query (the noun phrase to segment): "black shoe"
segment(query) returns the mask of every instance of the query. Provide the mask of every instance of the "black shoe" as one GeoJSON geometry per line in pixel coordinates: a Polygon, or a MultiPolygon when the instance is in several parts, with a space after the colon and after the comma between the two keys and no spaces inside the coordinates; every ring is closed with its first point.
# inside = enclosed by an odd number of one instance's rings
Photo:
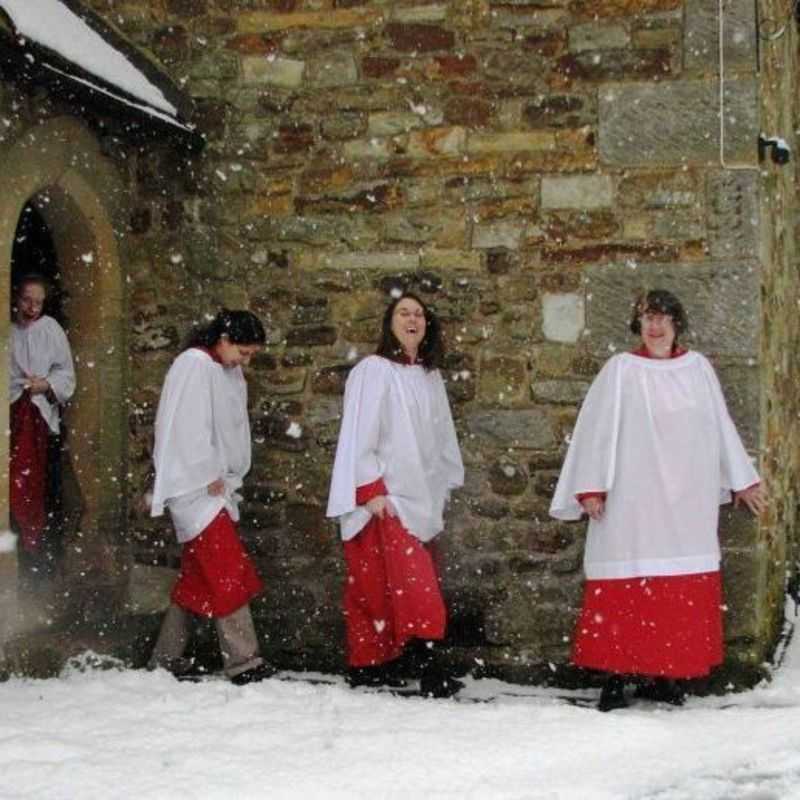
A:
{"type": "Polygon", "coordinates": [[[599,711],[604,712],[627,707],[628,705],[624,692],[625,683],[622,677],[614,675],[608,678],[602,690],[599,702],[597,707],[599,711]]]}
{"type": "Polygon", "coordinates": [[[452,677],[440,674],[432,673],[423,675],[420,680],[420,692],[423,696],[433,698],[448,698],[453,696],[464,687],[464,683],[452,677]]]}
{"type": "Polygon", "coordinates": [[[271,677],[275,674],[276,670],[269,664],[263,662],[259,665],[243,671],[231,677],[230,682],[238,686],[261,681],[271,677]]]}
{"type": "Polygon", "coordinates": [[[349,669],[346,678],[347,683],[351,688],[362,687],[375,687],[403,688],[407,686],[407,682],[402,678],[396,675],[385,665],[378,665],[374,666],[356,667],[349,669]]]}
{"type": "Polygon", "coordinates": [[[655,702],[662,702],[677,706],[682,706],[686,698],[686,693],[680,681],[664,678],[656,678],[641,684],[636,689],[634,695],[636,698],[649,700],[655,702]]]}

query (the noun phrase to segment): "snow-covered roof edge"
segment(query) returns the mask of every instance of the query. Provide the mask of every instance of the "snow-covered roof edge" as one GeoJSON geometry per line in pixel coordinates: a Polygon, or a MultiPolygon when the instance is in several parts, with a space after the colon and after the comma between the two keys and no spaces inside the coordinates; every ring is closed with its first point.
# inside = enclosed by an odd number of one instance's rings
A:
{"type": "Polygon", "coordinates": [[[80,85],[83,90],[93,92],[125,106],[135,115],[149,117],[163,125],[174,126],[196,136],[195,128],[191,121],[193,106],[191,99],[150,56],[133,45],[111,25],[76,0],[0,0],[0,12],[4,12],[12,24],[18,46],[26,51],[25,57],[30,65],[80,85]]]}

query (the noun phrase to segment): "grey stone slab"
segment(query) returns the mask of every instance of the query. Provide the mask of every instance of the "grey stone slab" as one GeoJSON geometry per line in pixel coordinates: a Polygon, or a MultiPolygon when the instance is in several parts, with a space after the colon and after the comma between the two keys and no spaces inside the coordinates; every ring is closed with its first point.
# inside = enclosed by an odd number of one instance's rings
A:
{"type": "MultiPolygon", "coordinates": [[[[719,62],[719,42],[720,20],[718,3],[707,0],[687,0],[685,5],[684,28],[684,68],[688,71],[718,72],[719,62]]],[[[724,65],[726,70],[755,72],[757,65],[757,47],[756,4],[749,0],[725,0],[722,21],[724,44],[724,65]]]]}
{"type": "Polygon", "coordinates": [[[723,259],[754,259],[758,256],[759,240],[759,175],[757,170],[750,171],[719,171],[707,175],[708,224],[709,242],[712,257],[723,259]]]}
{"type": "Polygon", "coordinates": [[[633,262],[592,266],[587,269],[586,339],[593,355],[600,358],[631,349],[636,342],[628,327],[633,302],[643,289],[664,288],[676,293],[683,303],[689,316],[690,332],[685,338],[686,345],[710,355],[739,359],[757,359],[759,350],[760,309],[759,294],[759,268],[756,262],[730,262],[715,261],[689,264],[665,263],[638,264],[633,262]]]}
{"type": "MultiPolygon", "coordinates": [[[[599,149],[602,162],[610,165],[641,166],[662,165],[717,165],[720,159],[719,100],[719,85],[717,81],[675,81],[655,84],[615,85],[601,91],[599,105],[599,149]]],[[[724,96],[725,108],[724,155],[727,163],[756,165],[759,127],[759,108],[756,82],[752,80],[726,81],[724,96]]]]}
{"type": "Polygon", "coordinates": [[[494,410],[475,412],[469,415],[466,420],[468,429],[474,436],[484,438],[497,445],[528,449],[542,449],[554,446],[555,438],[552,425],[548,416],[537,410],[494,410]]]}

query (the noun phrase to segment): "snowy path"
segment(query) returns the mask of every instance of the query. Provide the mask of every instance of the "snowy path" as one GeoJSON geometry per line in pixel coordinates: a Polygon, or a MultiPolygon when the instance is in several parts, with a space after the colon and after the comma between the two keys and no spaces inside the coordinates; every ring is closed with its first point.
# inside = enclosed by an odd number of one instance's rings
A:
{"type": "MultiPolygon", "coordinates": [[[[272,680],[240,689],[220,680],[199,684],[178,683],[165,673],[127,671],[69,671],[58,679],[39,681],[13,679],[0,685],[0,799],[4,800],[232,800],[304,798],[421,798],[544,800],[605,800],[611,798],[663,800],[800,800],[800,635],[770,685],[722,698],[694,698],[681,710],[642,705],[608,714],[566,704],[545,690],[504,687],[530,696],[500,698],[491,703],[461,703],[370,694],[343,687],[272,680]]],[[[470,682],[464,693],[473,697],[495,692],[498,682],[470,682]]]]}

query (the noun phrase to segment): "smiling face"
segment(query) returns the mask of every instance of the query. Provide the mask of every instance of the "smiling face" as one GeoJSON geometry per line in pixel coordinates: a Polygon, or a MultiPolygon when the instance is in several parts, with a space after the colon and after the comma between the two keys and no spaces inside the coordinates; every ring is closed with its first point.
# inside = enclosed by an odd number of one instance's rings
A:
{"type": "Polygon", "coordinates": [[[238,366],[247,366],[255,354],[261,350],[261,345],[257,344],[238,344],[231,342],[227,336],[223,335],[216,344],[213,349],[225,368],[232,368],[238,366]]]}
{"type": "Polygon", "coordinates": [[[641,333],[641,339],[650,355],[657,358],[667,358],[671,355],[676,336],[675,326],[671,317],[667,314],[647,309],[640,317],[641,333]]]}
{"type": "Polygon", "coordinates": [[[392,315],[391,330],[409,357],[415,359],[420,345],[425,336],[426,330],[426,322],[424,310],[420,304],[411,297],[404,297],[397,304],[392,315]]]}
{"type": "Polygon", "coordinates": [[[46,292],[44,286],[37,282],[29,282],[22,285],[16,300],[16,320],[18,324],[24,327],[32,323],[41,317],[46,296],[46,292]]]}

